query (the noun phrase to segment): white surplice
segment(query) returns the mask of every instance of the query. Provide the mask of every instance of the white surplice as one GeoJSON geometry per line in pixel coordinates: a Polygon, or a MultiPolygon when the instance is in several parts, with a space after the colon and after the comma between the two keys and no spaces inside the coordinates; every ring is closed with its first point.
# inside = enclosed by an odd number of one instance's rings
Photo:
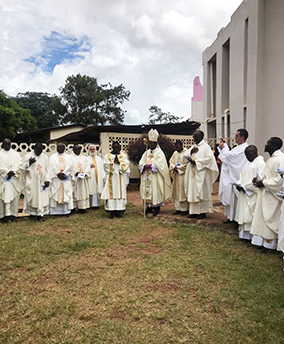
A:
{"type": "Polygon", "coordinates": [[[73,177],[73,200],[74,208],[80,209],[84,210],[90,207],[89,201],[90,189],[89,185],[90,171],[90,167],[87,158],[82,154],[77,155],[74,153],[72,153],[73,171],[72,173],[73,177]]]}
{"type": "Polygon", "coordinates": [[[44,189],[43,186],[48,177],[49,165],[49,158],[42,152],[38,157],[34,152],[30,152],[22,158],[20,165],[20,169],[23,171],[23,175],[25,187],[23,192],[24,194],[24,208],[23,212],[28,213],[35,216],[41,216],[45,215],[49,213],[49,188],[44,189]],[[31,166],[29,163],[29,161],[33,156],[36,160],[31,166]]]}
{"type": "Polygon", "coordinates": [[[267,161],[264,169],[259,176],[265,187],[258,189],[254,215],[250,231],[253,236],[252,243],[258,246],[263,246],[270,249],[276,249],[278,234],[280,219],[282,199],[277,196],[277,193],[281,190],[283,181],[280,175],[275,171],[278,168],[284,169],[284,155],[280,150],[276,150],[273,154],[267,161]]]}
{"type": "Polygon", "coordinates": [[[195,166],[186,159],[187,165],[185,175],[185,191],[189,205],[189,214],[198,214],[212,212],[212,190],[213,184],[216,180],[219,174],[219,172],[215,157],[209,145],[203,140],[189,149],[185,152],[185,157],[191,157],[195,162],[195,166]],[[196,153],[192,154],[191,151],[195,148],[199,149],[196,153]]]}
{"type": "Polygon", "coordinates": [[[90,190],[90,206],[93,207],[99,207],[100,205],[100,199],[103,189],[103,181],[105,177],[105,175],[103,167],[103,160],[98,155],[94,154],[90,154],[87,158],[88,163],[90,168],[90,178],[89,182],[90,190]],[[92,164],[95,167],[91,167],[92,164]]]}
{"type": "Polygon", "coordinates": [[[70,213],[73,208],[73,201],[72,178],[72,174],[73,164],[71,156],[65,153],[60,154],[56,153],[51,155],[50,159],[49,178],[47,178],[51,181],[50,188],[50,215],[65,215],[70,213]],[[56,174],[63,172],[66,176],[65,180],[60,180],[56,174]]]}
{"type": "Polygon", "coordinates": [[[246,142],[242,144],[235,147],[230,151],[226,142],[224,147],[220,152],[219,157],[222,163],[221,170],[219,185],[219,198],[224,206],[225,214],[231,221],[235,220],[236,208],[237,202],[238,192],[232,183],[237,183],[238,180],[243,167],[247,161],[244,151],[248,145],[246,142]]]}
{"type": "Polygon", "coordinates": [[[166,159],[165,155],[161,149],[158,145],[153,151],[149,149],[145,152],[140,160],[139,165],[139,170],[144,173],[141,176],[140,193],[142,200],[146,199],[146,203],[150,205],[157,206],[163,204],[167,199],[171,197],[171,184],[168,165],[166,159]],[[150,165],[150,171],[148,168],[145,172],[144,169],[145,164],[150,165]]]}
{"type": "Polygon", "coordinates": [[[184,211],[183,212],[188,210],[188,204],[187,199],[185,194],[184,183],[184,178],[186,167],[185,158],[184,160],[184,155],[187,150],[184,147],[181,152],[175,151],[170,159],[170,166],[169,171],[171,176],[173,180],[172,185],[172,196],[171,196],[174,202],[176,210],[180,211],[184,211]],[[176,169],[178,171],[175,171],[175,167],[176,169]]]}
{"type": "Polygon", "coordinates": [[[265,167],[265,163],[262,156],[258,156],[251,162],[248,161],[244,166],[240,175],[240,177],[237,183],[239,185],[246,191],[244,192],[240,190],[239,194],[236,212],[236,216],[235,220],[239,223],[239,238],[244,239],[250,240],[251,238],[250,230],[253,217],[254,213],[257,196],[258,189],[253,185],[252,180],[256,177],[260,175],[265,167]]]}
{"type": "Polygon", "coordinates": [[[126,190],[126,173],[129,166],[129,162],[127,156],[121,152],[117,155],[113,154],[111,152],[105,155],[103,162],[104,171],[106,176],[106,180],[101,197],[101,199],[105,200],[105,209],[108,211],[120,211],[125,210],[126,206],[127,193],[126,190]],[[114,162],[116,156],[118,156],[119,163],[114,162]]]}
{"type": "Polygon", "coordinates": [[[24,187],[22,180],[22,176],[19,167],[21,159],[20,154],[12,149],[8,151],[2,149],[0,152],[0,218],[7,216],[13,216],[17,217],[18,213],[19,199],[21,193],[24,187]],[[16,174],[8,180],[7,176],[7,172],[12,171],[16,174]]]}

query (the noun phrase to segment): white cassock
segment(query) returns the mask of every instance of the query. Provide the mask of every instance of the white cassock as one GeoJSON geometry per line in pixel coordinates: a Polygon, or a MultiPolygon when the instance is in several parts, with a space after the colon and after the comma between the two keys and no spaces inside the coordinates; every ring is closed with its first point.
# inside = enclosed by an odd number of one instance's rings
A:
{"type": "MultiPolygon", "coordinates": [[[[284,251],[284,202],[282,198],[281,211],[279,227],[278,240],[278,245],[277,249],[282,251],[283,253],[284,251]]],[[[282,192],[284,195],[284,182],[283,180],[282,188],[282,192]]],[[[283,270],[284,272],[284,267],[283,270]]]]}
{"type": "Polygon", "coordinates": [[[28,213],[34,216],[43,216],[49,213],[49,187],[43,190],[43,186],[48,177],[49,167],[49,159],[43,152],[38,157],[34,152],[30,152],[22,158],[20,165],[20,169],[23,171],[23,175],[25,186],[23,193],[24,193],[24,207],[23,212],[28,213]],[[33,156],[36,160],[30,167],[29,161],[33,156]]]}
{"type": "Polygon", "coordinates": [[[50,188],[50,215],[65,215],[70,213],[73,208],[72,174],[73,165],[71,156],[65,153],[62,154],[56,153],[51,155],[50,159],[49,178],[47,178],[51,181],[50,188]],[[66,179],[62,181],[56,175],[61,172],[66,173],[66,179]]]}
{"type": "Polygon", "coordinates": [[[270,249],[275,249],[277,245],[278,232],[280,220],[282,199],[276,195],[281,190],[283,181],[279,173],[275,172],[277,168],[284,169],[284,155],[280,150],[276,150],[273,154],[267,161],[264,169],[259,176],[265,186],[258,190],[255,210],[250,232],[253,236],[252,240],[252,244],[259,246],[263,246],[270,249]]]}
{"type": "Polygon", "coordinates": [[[220,152],[219,157],[222,163],[221,170],[219,185],[219,198],[224,206],[225,214],[231,221],[235,221],[236,208],[238,196],[238,192],[236,188],[231,183],[237,183],[238,180],[243,167],[247,161],[244,151],[248,145],[246,142],[230,150],[227,144],[225,142],[225,146],[220,152]]]}
{"type": "Polygon", "coordinates": [[[102,193],[103,189],[103,182],[105,175],[103,167],[103,162],[101,158],[95,154],[93,155],[89,155],[87,158],[88,163],[90,168],[90,178],[89,182],[90,190],[90,207],[99,207],[100,205],[100,197],[102,193]],[[95,167],[91,167],[91,164],[95,165],[93,166],[95,167]]]}
{"type": "Polygon", "coordinates": [[[7,216],[18,216],[19,198],[21,193],[24,186],[22,180],[21,173],[19,169],[19,165],[21,160],[20,154],[11,149],[7,151],[3,149],[0,152],[0,208],[0,218],[7,216]],[[15,172],[15,176],[7,180],[7,174],[10,170],[15,172]]]}
{"type": "Polygon", "coordinates": [[[189,149],[188,149],[184,157],[191,156],[193,160],[195,160],[196,165],[191,164],[188,160],[185,174],[185,191],[189,205],[189,214],[199,214],[203,213],[212,212],[212,190],[213,184],[216,180],[218,178],[219,172],[215,157],[209,145],[203,140],[198,144],[196,144],[189,149]],[[191,150],[197,147],[198,149],[197,153],[191,154],[191,150]]]}
{"type": "Polygon", "coordinates": [[[184,184],[184,178],[186,167],[185,158],[184,160],[184,155],[187,150],[184,147],[181,152],[175,151],[172,156],[170,160],[170,166],[169,171],[171,176],[173,180],[172,185],[172,198],[174,202],[176,211],[177,210],[182,211],[184,212],[188,210],[188,205],[187,198],[185,193],[184,184]],[[173,170],[176,168],[177,172],[173,170]]]}
{"type": "Polygon", "coordinates": [[[140,173],[144,170],[145,164],[150,165],[150,170],[148,169],[141,175],[140,192],[141,198],[146,200],[147,205],[157,206],[163,204],[167,199],[171,197],[171,183],[168,166],[165,155],[164,154],[160,147],[156,147],[153,151],[149,149],[145,152],[140,160],[139,165],[140,173]]]}
{"type": "Polygon", "coordinates": [[[120,211],[125,210],[126,206],[126,201],[127,197],[126,190],[126,179],[125,174],[129,166],[129,161],[124,153],[120,152],[118,155],[119,164],[114,163],[115,155],[111,153],[106,154],[103,161],[103,165],[106,177],[106,181],[101,197],[101,199],[105,200],[105,210],[110,211],[120,211]]]}
{"type": "Polygon", "coordinates": [[[258,156],[251,162],[248,161],[244,166],[240,175],[240,177],[237,183],[239,185],[246,191],[244,192],[240,190],[239,194],[236,211],[236,215],[235,219],[239,225],[239,237],[242,239],[250,240],[251,236],[250,232],[252,220],[254,215],[258,189],[253,185],[252,180],[256,177],[260,175],[265,167],[265,163],[262,156],[258,156]]]}
{"type": "Polygon", "coordinates": [[[77,155],[72,153],[71,157],[73,162],[73,200],[74,208],[81,209],[86,209],[90,207],[89,201],[90,189],[89,185],[90,171],[90,167],[86,157],[81,154],[77,155]],[[76,177],[75,174],[77,173],[79,174],[76,177]]]}

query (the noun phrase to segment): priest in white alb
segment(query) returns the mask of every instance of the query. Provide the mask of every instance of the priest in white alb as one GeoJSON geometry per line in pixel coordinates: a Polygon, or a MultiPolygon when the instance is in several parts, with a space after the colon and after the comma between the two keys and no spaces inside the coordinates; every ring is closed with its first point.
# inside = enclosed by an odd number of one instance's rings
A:
{"type": "Polygon", "coordinates": [[[158,144],[159,132],[155,129],[151,129],[148,134],[149,144],[148,142],[149,149],[146,150],[139,162],[139,167],[141,175],[140,194],[143,201],[146,202],[146,214],[152,213],[155,217],[159,212],[161,207],[167,199],[171,197],[171,183],[167,161],[165,155],[158,144]]]}
{"type": "Polygon", "coordinates": [[[170,167],[169,171],[173,181],[172,184],[172,198],[174,202],[175,208],[173,215],[179,214],[184,215],[188,215],[188,204],[184,186],[184,177],[186,168],[186,164],[185,160],[184,155],[187,150],[183,146],[182,141],[178,140],[175,143],[175,151],[170,159],[170,167]]]}
{"type": "Polygon", "coordinates": [[[244,165],[247,161],[244,151],[248,145],[246,141],[248,137],[248,133],[246,129],[238,129],[235,136],[235,141],[238,146],[237,146],[230,150],[225,140],[221,138],[220,144],[218,148],[220,152],[219,157],[222,163],[221,170],[219,185],[219,198],[224,206],[224,210],[227,220],[223,223],[235,223],[236,209],[238,197],[238,192],[234,184],[236,184],[239,178],[241,172],[244,165]]]}
{"type": "Polygon", "coordinates": [[[2,148],[0,152],[0,215],[0,219],[7,221],[14,220],[18,215],[19,201],[20,195],[22,191],[24,186],[22,181],[22,177],[20,171],[19,166],[21,159],[20,154],[11,148],[11,141],[8,139],[4,139],[2,144],[2,148]]]}
{"type": "Polygon", "coordinates": [[[103,189],[103,182],[105,174],[104,175],[103,163],[102,158],[97,155],[97,152],[96,147],[94,144],[90,144],[89,147],[89,155],[87,158],[88,163],[90,168],[90,177],[89,181],[90,193],[90,207],[93,208],[99,208],[100,204],[100,199],[103,189]]]}
{"type": "Polygon", "coordinates": [[[105,155],[103,162],[104,169],[106,176],[106,180],[104,188],[101,197],[101,199],[105,200],[105,210],[110,213],[110,218],[118,217],[122,217],[123,213],[126,208],[127,197],[126,184],[126,178],[125,174],[129,166],[129,162],[126,155],[121,152],[121,148],[119,142],[114,141],[112,145],[112,151],[105,155]]]}
{"type": "Polygon", "coordinates": [[[259,176],[255,177],[253,180],[254,185],[259,189],[257,195],[255,210],[250,232],[253,235],[251,243],[255,245],[264,247],[268,249],[277,249],[277,243],[280,220],[282,199],[278,194],[281,190],[283,181],[280,175],[277,171],[279,169],[284,170],[284,155],[281,151],[282,141],[279,137],[271,137],[265,146],[265,152],[268,152],[270,156],[266,162],[265,167],[259,176]]]}
{"type": "Polygon", "coordinates": [[[189,205],[189,218],[202,219],[206,217],[206,213],[213,211],[212,200],[212,192],[213,184],[216,180],[218,178],[219,172],[215,157],[210,146],[204,141],[204,133],[199,130],[194,133],[193,137],[195,144],[184,154],[187,164],[185,175],[185,191],[189,205]]]}
{"type": "Polygon", "coordinates": [[[72,175],[73,166],[72,157],[65,153],[65,145],[62,143],[58,143],[57,148],[57,153],[51,155],[50,160],[50,165],[48,181],[49,180],[51,181],[50,188],[50,215],[66,215],[70,214],[72,209],[74,208],[73,204],[72,175]]]}
{"type": "Polygon", "coordinates": [[[250,231],[255,209],[256,202],[258,189],[254,185],[252,181],[253,179],[261,174],[265,166],[264,160],[262,156],[258,156],[258,152],[257,147],[253,145],[249,145],[245,150],[245,154],[248,161],[244,166],[242,170],[236,187],[239,192],[237,205],[236,212],[236,221],[239,225],[239,235],[240,239],[251,240],[251,236],[250,231]]]}
{"type": "Polygon", "coordinates": [[[25,187],[23,192],[24,194],[24,208],[22,212],[30,214],[31,218],[34,218],[38,220],[42,219],[43,215],[49,214],[49,187],[50,181],[48,181],[49,163],[49,159],[43,152],[43,145],[40,143],[36,143],[34,147],[34,151],[27,154],[22,158],[20,165],[20,169],[22,170],[24,183],[25,187]]]}
{"type": "Polygon", "coordinates": [[[74,209],[78,209],[81,212],[83,212],[90,207],[89,202],[90,189],[89,185],[90,171],[90,167],[86,157],[81,153],[81,146],[75,144],[73,147],[72,159],[73,165],[73,169],[72,173],[73,177],[73,199],[74,209]]]}

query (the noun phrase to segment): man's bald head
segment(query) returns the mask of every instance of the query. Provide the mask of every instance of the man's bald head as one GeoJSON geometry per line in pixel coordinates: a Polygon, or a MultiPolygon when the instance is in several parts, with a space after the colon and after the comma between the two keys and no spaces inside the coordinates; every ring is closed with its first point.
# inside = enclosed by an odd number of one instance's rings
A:
{"type": "Polygon", "coordinates": [[[254,145],[249,145],[245,150],[245,154],[248,161],[252,162],[258,155],[258,150],[256,146],[254,145]]]}
{"type": "Polygon", "coordinates": [[[10,139],[6,138],[3,140],[2,147],[3,149],[7,151],[9,151],[11,147],[11,143],[10,139]]]}

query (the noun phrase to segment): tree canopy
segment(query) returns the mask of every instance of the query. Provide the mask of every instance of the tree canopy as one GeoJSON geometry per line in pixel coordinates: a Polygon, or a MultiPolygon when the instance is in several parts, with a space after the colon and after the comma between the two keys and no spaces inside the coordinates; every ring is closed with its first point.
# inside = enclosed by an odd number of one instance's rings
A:
{"type": "Polygon", "coordinates": [[[154,105],[153,105],[149,108],[150,114],[148,120],[148,124],[155,125],[153,124],[158,124],[177,123],[179,122],[183,119],[179,117],[172,115],[168,112],[167,113],[162,111],[158,106],[154,105]]]}
{"type": "Polygon", "coordinates": [[[19,106],[16,101],[9,97],[2,91],[0,91],[0,140],[3,140],[5,138],[13,139],[16,134],[20,132],[32,130],[37,128],[36,121],[32,115],[31,117],[30,111],[19,106]]]}
{"type": "Polygon", "coordinates": [[[97,79],[89,76],[77,74],[76,76],[72,75],[66,79],[65,86],[60,88],[60,96],[62,104],[66,107],[66,113],[63,118],[63,123],[83,123],[87,125],[102,125],[107,124],[116,125],[123,124],[125,112],[121,107],[121,106],[125,100],[129,100],[130,93],[122,84],[114,87],[109,83],[104,85],[100,85],[97,83],[97,79]]]}
{"type": "Polygon", "coordinates": [[[23,93],[18,93],[16,97],[14,98],[21,107],[25,108],[30,110],[32,116],[34,117],[39,128],[57,126],[60,124],[62,116],[66,113],[66,109],[61,103],[59,98],[55,95],[51,95],[46,92],[27,92],[23,93]]]}
{"type": "MultiPolygon", "coordinates": [[[[129,159],[134,165],[138,165],[141,158],[147,147],[148,141],[148,136],[145,132],[145,134],[142,134],[140,138],[136,140],[130,142],[128,146],[127,151],[129,159]]],[[[168,136],[161,134],[159,134],[158,142],[160,147],[163,151],[166,157],[167,161],[168,163],[172,155],[175,150],[175,146],[174,144],[168,136]]]]}

